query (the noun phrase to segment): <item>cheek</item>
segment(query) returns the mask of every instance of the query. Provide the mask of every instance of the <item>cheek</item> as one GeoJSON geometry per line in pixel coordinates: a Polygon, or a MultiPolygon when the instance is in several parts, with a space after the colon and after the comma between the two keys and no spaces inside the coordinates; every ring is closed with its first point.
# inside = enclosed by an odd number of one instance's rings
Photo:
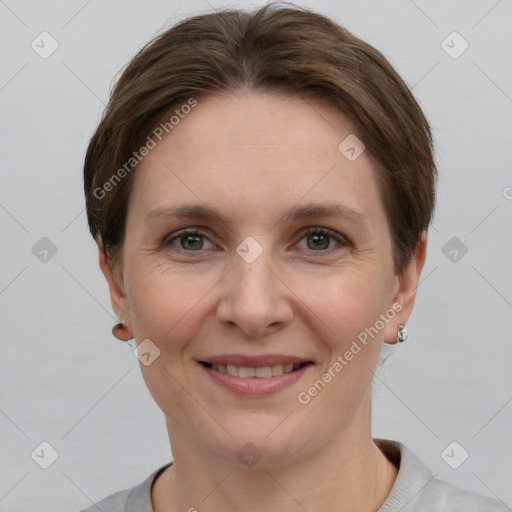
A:
{"type": "Polygon", "coordinates": [[[159,264],[153,265],[141,259],[140,264],[132,266],[132,277],[127,283],[134,333],[137,340],[148,338],[154,341],[158,345],[169,344],[169,340],[174,340],[171,346],[165,348],[179,348],[179,340],[185,338],[191,321],[208,301],[208,296],[218,280],[217,275],[207,271],[201,272],[195,269],[189,271],[173,268],[168,264],[159,264]]]}
{"type": "Polygon", "coordinates": [[[324,348],[325,357],[318,375],[303,390],[302,400],[309,400],[307,407],[312,416],[324,417],[326,429],[337,428],[355,414],[369,388],[379,356],[384,332],[380,315],[385,312],[388,305],[385,300],[387,291],[386,282],[381,278],[382,274],[375,266],[371,272],[367,266],[364,271],[351,268],[317,285],[307,287],[308,306],[319,317],[315,331],[319,333],[319,325],[324,326],[322,332],[327,333],[319,342],[324,348]],[[333,411],[331,415],[325,416],[325,410],[333,411]]]}
{"type": "Polygon", "coordinates": [[[183,352],[199,323],[198,315],[204,306],[201,300],[214,285],[213,277],[198,277],[197,272],[181,272],[167,265],[151,262],[141,256],[140,260],[132,262],[125,280],[134,334],[138,345],[149,339],[158,349],[158,356],[148,365],[140,364],[141,372],[150,394],[168,418],[173,418],[173,412],[178,410],[185,414],[196,407],[192,396],[186,392],[187,378],[182,362],[183,352]]]}
{"type": "Polygon", "coordinates": [[[174,364],[168,353],[163,352],[150,366],[141,365],[141,372],[147,388],[152,397],[164,414],[167,421],[177,428],[185,431],[187,437],[203,430],[205,424],[211,424],[208,410],[201,406],[193,387],[178,364],[174,364]]]}
{"type": "MultiPolygon", "coordinates": [[[[214,325],[215,308],[222,299],[215,287],[226,272],[203,268],[185,271],[165,265],[151,265],[141,259],[140,264],[134,271],[132,279],[127,281],[131,304],[133,328],[138,343],[147,338],[153,341],[161,351],[159,357],[149,366],[141,365],[142,374],[151,395],[175,428],[184,428],[191,435],[195,432],[201,432],[205,424],[211,424],[211,419],[194,399],[194,385],[187,370],[187,352],[194,343],[208,335],[208,325],[214,325]]],[[[338,357],[344,357],[360,333],[366,328],[373,325],[383,311],[386,288],[383,270],[377,264],[367,263],[359,265],[346,265],[338,268],[309,270],[284,269],[283,281],[290,287],[278,288],[295,312],[289,329],[302,331],[320,359],[322,373],[329,370],[338,357]]],[[[366,345],[345,364],[342,371],[338,371],[324,390],[317,395],[305,409],[293,396],[293,405],[303,418],[325,416],[325,410],[337,411],[325,419],[324,429],[337,428],[352,416],[367,389],[380,349],[380,333],[366,345]]],[[[222,331],[222,325],[217,325],[213,338],[222,331]]],[[[315,383],[311,382],[305,382],[304,393],[315,383]]]]}
{"type": "Polygon", "coordinates": [[[389,293],[386,282],[382,277],[384,272],[375,265],[360,267],[352,266],[333,270],[329,275],[325,275],[320,278],[315,278],[310,275],[306,276],[297,282],[297,294],[323,325],[332,349],[338,352],[342,351],[366,329],[374,325],[379,316],[385,310],[389,293]]]}
{"type": "MultiPolygon", "coordinates": [[[[288,269],[283,277],[290,289],[281,291],[287,295],[283,300],[287,300],[296,312],[293,322],[307,324],[314,337],[327,342],[333,353],[342,351],[362,332],[373,325],[387,306],[386,299],[388,294],[383,269],[372,261],[361,264],[349,264],[329,269],[321,268],[306,272],[299,269],[288,269]]],[[[131,266],[127,281],[127,286],[135,338],[139,341],[149,338],[163,350],[171,352],[176,356],[205,321],[204,315],[215,315],[215,304],[222,300],[216,293],[215,287],[221,280],[224,273],[196,265],[187,270],[182,267],[172,267],[168,263],[151,265],[141,257],[139,262],[131,266]]]]}

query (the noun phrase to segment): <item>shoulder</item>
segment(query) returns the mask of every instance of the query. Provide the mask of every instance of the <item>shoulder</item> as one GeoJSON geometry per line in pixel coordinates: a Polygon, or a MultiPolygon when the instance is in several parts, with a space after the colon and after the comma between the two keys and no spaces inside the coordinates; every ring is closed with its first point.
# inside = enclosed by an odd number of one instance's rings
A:
{"type": "Polygon", "coordinates": [[[464,490],[447,482],[434,478],[430,484],[428,484],[418,498],[416,508],[419,511],[430,511],[434,510],[456,512],[510,512],[510,509],[504,503],[494,499],[485,497],[469,491],[464,490]]]}
{"type": "Polygon", "coordinates": [[[79,512],[96,512],[100,510],[104,512],[124,512],[126,509],[128,500],[133,491],[137,488],[135,487],[132,489],[126,489],[115,493],[107,497],[85,509],[84,509],[79,512]]]}
{"type": "Polygon", "coordinates": [[[153,483],[160,474],[172,464],[168,464],[153,472],[141,483],[131,488],[121,490],[84,509],[79,512],[98,512],[99,509],[103,512],[153,512],[151,501],[151,488],[153,483]]]}
{"type": "Polygon", "coordinates": [[[394,441],[375,439],[376,444],[381,450],[399,469],[396,481],[388,497],[378,512],[507,512],[511,511],[503,502],[476,494],[462,489],[445,481],[436,478],[420,460],[402,444],[394,441]]]}

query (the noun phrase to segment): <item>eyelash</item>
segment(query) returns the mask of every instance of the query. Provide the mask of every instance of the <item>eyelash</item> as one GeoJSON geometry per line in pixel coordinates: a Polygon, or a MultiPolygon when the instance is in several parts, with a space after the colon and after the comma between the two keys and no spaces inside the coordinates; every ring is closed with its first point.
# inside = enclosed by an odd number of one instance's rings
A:
{"type": "MultiPolygon", "coordinates": [[[[340,250],[345,247],[351,246],[351,244],[346,237],[334,231],[327,228],[317,227],[309,227],[301,231],[299,241],[300,241],[307,236],[312,234],[327,235],[339,243],[342,247],[319,250],[311,250],[307,252],[322,254],[320,253],[325,253],[329,254],[335,251],[340,250]]],[[[197,251],[174,247],[171,245],[173,241],[188,236],[201,236],[205,238],[209,237],[203,232],[196,229],[190,228],[188,229],[184,229],[176,233],[170,238],[166,237],[162,243],[163,247],[172,247],[172,250],[189,253],[199,253],[204,252],[200,249],[197,251]]]]}

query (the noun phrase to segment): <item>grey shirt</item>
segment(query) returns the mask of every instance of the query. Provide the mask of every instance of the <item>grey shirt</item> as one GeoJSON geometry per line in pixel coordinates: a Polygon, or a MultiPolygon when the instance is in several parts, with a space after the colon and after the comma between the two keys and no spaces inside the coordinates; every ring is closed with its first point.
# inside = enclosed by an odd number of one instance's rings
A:
{"type": "MultiPolygon", "coordinates": [[[[396,481],[390,493],[378,512],[512,512],[502,501],[483,497],[474,493],[463,490],[444,481],[435,478],[424,464],[402,444],[394,441],[380,440],[375,439],[376,443],[389,460],[395,464],[399,469],[396,481]]],[[[153,512],[151,500],[151,486],[160,473],[171,464],[167,464],[152,473],[141,483],[133,488],[120,491],[106,498],[94,505],[80,512],[135,512],[153,512]]]]}

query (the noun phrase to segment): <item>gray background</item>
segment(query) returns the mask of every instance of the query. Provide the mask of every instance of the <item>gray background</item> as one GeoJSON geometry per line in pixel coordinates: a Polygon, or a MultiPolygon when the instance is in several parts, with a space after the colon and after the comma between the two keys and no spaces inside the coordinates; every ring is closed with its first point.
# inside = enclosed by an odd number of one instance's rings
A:
{"type": "MultiPolygon", "coordinates": [[[[115,491],[138,483],[171,458],[163,415],[151,399],[129,347],[115,340],[109,332],[116,319],[111,310],[107,286],[98,268],[96,248],[87,231],[81,176],[84,151],[105,104],[113,77],[145,42],[162,28],[186,16],[211,9],[206,1],[28,1],[0,0],[0,155],[0,222],[2,239],[0,257],[0,511],[51,510],[55,512],[78,510],[115,491]],[[48,59],[42,59],[30,46],[42,31],[48,31],[60,46],[48,59]],[[35,449],[41,464],[50,451],[37,447],[46,440],[59,454],[49,469],[42,469],[30,455],[35,449]],[[51,240],[58,252],[40,253],[43,236],[51,240]]],[[[512,380],[511,376],[512,288],[512,194],[511,155],[512,69],[510,65],[512,1],[336,1],[298,2],[327,14],[382,51],[408,83],[424,109],[434,131],[440,175],[437,211],[415,311],[409,325],[410,341],[387,351],[392,354],[375,379],[374,435],[404,441],[439,477],[512,505],[512,380]],[[455,440],[470,454],[468,460],[453,470],[440,455],[455,440]],[[450,57],[440,44],[455,30],[470,44],[459,58],[450,57]]],[[[211,6],[252,7],[261,3],[209,1],[211,6]]],[[[462,40],[448,39],[452,53],[461,49],[462,40]]],[[[458,447],[450,459],[457,461],[461,453],[458,447]]]]}

